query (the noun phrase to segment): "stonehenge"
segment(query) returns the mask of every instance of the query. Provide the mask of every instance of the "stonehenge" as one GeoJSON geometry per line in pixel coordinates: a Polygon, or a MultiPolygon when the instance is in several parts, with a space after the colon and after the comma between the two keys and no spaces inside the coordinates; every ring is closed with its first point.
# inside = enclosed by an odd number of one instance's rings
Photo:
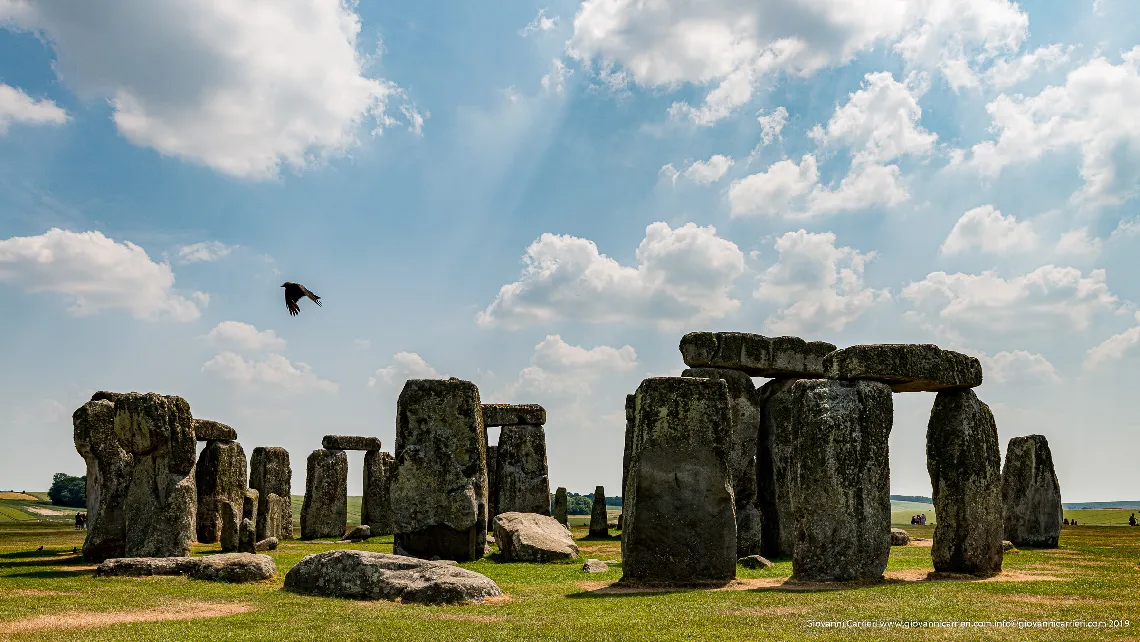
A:
{"type": "Polygon", "coordinates": [[[288,451],[280,447],[257,447],[252,452],[249,467],[249,489],[257,491],[255,524],[258,541],[271,537],[276,537],[280,540],[293,539],[293,522],[291,498],[292,473],[288,451]],[[280,505],[279,532],[273,532],[268,528],[270,507],[270,494],[286,500],[280,505]]]}
{"type": "Polygon", "coordinates": [[[394,459],[390,453],[377,450],[368,450],[365,455],[363,493],[361,511],[361,523],[370,527],[372,534],[377,535],[392,534],[390,491],[390,480],[394,459]]]}
{"type": "MultiPolygon", "coordinates": [[[[198,543],[216,543],[220,537],[222,516],[221,501],[239,505],[243,502],[247,481],[247,463],[245,453],[240,443],[230,440],[209,440],[199,456],[196,466],[195,476],[197,499],[196,532],[198,543]]],[[[204,423],[195,420],[196,431],[204,423]]],[[[229,427],[210,422],[218,426],[229,427]]],[[[231,434],[236,437],[231,427],[231,434]]]]}
{"type": "Polygon", "coordinates": [[[545,433],[542,425],[526,424],[502,425],[496,452],[496,498],[495,503],[497,514],[512,512],[550,515],[550,490],[546,449],[545,433]]]}
{"type": "Polygon", "coordinates": [[[321,538],[339,538],[344,534],[347,523],[347,487],[348,461],[345,451],[321,448],[312,452],[307,460],[306,487],[300,522],[302,541],[321,538]]]}
{"type": "Polygon", "coordinates": [[[493,519],[499,512],[496,505],[497,489],[497,481],[495,477],[497,470],[497,445],[487,445],[486,450],[486,455],[488,482],[488,520],[493,519]]]}
{"type": "Polygon", "coordinates": [[[608,514],[605,499],[605,492],[603,486],[597,486],[594,492],[589,527],[589,536],[594,537],[608,537],[608,514]]]}
{"type": "Polygon", "coordinates": [[[1004,510],[1004,537],[1016,546],[1057,548],[1063,517],[1062,505],[1059,484],[1054,468],[1051,451],[1047,440],[1042,434],[1011,438],[1007,446],[1004,467],[1001,473],[1001,491],[1004,510]]]}
{"type": "Polygon", "coordinates": [[[558,487],[556,491],[553,503],[553,517],[564,526],[568,526],[568,518],[567,491],[565,487],[558,487]]]}

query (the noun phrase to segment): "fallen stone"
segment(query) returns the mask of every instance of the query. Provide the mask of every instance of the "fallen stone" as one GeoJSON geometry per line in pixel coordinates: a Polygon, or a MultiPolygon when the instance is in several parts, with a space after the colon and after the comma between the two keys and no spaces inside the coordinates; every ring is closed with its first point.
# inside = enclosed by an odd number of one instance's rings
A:
{"type": "Polygon", "coordinates": [[[307,460],[306,491],[301,513],[301,540],[308,540],[320,538],[340,538],[345,532],[347,521],[347,484],[348,464],[346,451],[319,449],[312,452],[307,460]]]}
{"type": "Polygon", "coordinates": [[[198,557],[142,558],[128,558],[110,559],[99,565],[95,572],[96,577],[126,576],[130,577],[175,575],[187,575],[194,579],[235,583],[245,583],[270,579],[276,574],[276,567],[272,558],[266,555],[245,553],[225,553],[198,557]]]}
{"type": "Polygon", "coordinates": [[[605,492],[603,486],[597,486],[594,493],[588,534],[592,537],[608,537],[608,516],[607,507],[605,501],[605,492]]]}
{"type": "Polygon", "coordinates": [[[502,426],[496,453],[496,481],[497,493],[495,502],[496,514],[514,512],[550,515],[550,495],[545,433],[542,425],[515,424],[502,426]]]}
{"type": "Polygon", "coordinates": [[[361,523],[370,526],[372,534],[377,535],[392,534],[390,486],[392,468],[395,460],[390,453],[379,451],[370,451],[365,454],[364,466],[363,494],[361,508],[361,523]]]}
{"type": "Polygon", "coordinates": [[[988,576],[1000,573],[1002,566],[1003,511],[1001,493],[1001,463],[996,422],[988,406],[979,400],[972,389],[942,391],[937,394],[929,420],[927,435],[927,465],[933,491],[932,498],[937,518],[931,554],[935,571],[988,576]]]}
{"type": "Polygon", "coordinates": [[[223,553],[238,552],[240,539],[240,528],[242,521],[241,514],[232,502],[223,500],[220,504],[220,516],[221,530],[219,536],[220,547],[223,553]]]}
{"type": "Polygon", "coordinates": [[[874,380],[889,384],[893,392],[936,392],[944,390],[972,388],[982,385],[982,368],[978,359],[961,353],[942,349],[932,344],[876,344],[872,345],[858,345],[834,351],[824,359],[825,376],[831,379],[848,380],[874,380]]]}
{"type": "Polygon", "coordinates": [[[292,505],[290,500],[292,475],[289,454],[283,447],[258,447],[253,450],[250,461],[250,474],[249,487],[259,492],[256,516],[256,533],[258,540],[273,536],[283,539],[293,539],[293,522],[292,505]],[[269,497],[271,493],[285,499],[279,521],[279,532],[269,532],[267,525],[269,506],[269,497]]]}
{"type": "Polygon", "coordinates": [[[484,575],[455,566],[403,556],[372,552],[345,550],[333,550],[306,556],[285,575],[284,588],[296,593],[353,599],[377,600],[399,600],[405,603],[452,604],[481,602],[486,598],[502,596],[502,592],[496,584],[484,575]]]}
{"type": "Polygon", "coordinates": [[[225,424],[215,421],[196,418],[192,420],[196,441],[236,441],[238,437],[235,429],[225,424]]]}
{"type": "Polygon", "coordinates": [[[123,558],[109,559],[101,563],[95,570],[95,577],[128,577],[165,576],[189,574],[191,568],[195,566],[198,558],[182,557],[165,557],[159,558],[145,557],[143,558],[123,558]]]}
{"type": "Polygon", "coordinates": [[[494,518],[493,525],[495,540],[500,551],[506,561],[531,562],[547,562],[555,560],[577,558],[579,551],[573,539],[564,527],[552,517],[532,513],[508,512],[501,513],[494,518]]]}
{"type": "Polygon", "coordinates": [[[1042,434],[1011,438],[1007,446],[1004,468],[1002,472],[1002,499],[1004,507],[1004,535],[1013,545],[1047,548],[1057,548],[1063,519],[1063,512],[1060,488],[1047,439],[1042,434]]]}
{"type": "Polygon", "coordinates": [[[121,447],[115,432],[115,405],[110,399],[97,399],[86,403],[73,413],[73,434],[75,447],[86,463],[86,490],[88,523],[82,550],[84,559],[90,562],[100,562],[106,559],[121,557],[125,554],[126,537],[125,532],[124,506],[133,470],[133,455],[121,447]]]}
{"type": "Polygon", "coordinates": [[[376,437],[325,435],[322,441],[322,448],[329,450],[377,451],[381,450],[382,446],[380,439],[376,437]]]}
{"type": "Polygon", "coordinates": [[[809,342],[797,337],[784,336],[771,338],[756,334],[733,332],[692,332],[681,337],[680,348],[684,363],[691,368],[725,368],[742,371],[751,377],[785,378],[790,377],[822,377],[824,372],[822,359],[837,348],[834,344],[819,341],[809,342]]]}
{"type": "Polygon", "coordinates": [[[481,404],[484,426],[489,427],[515,425],[521,424],[543,426],[546,422],[546,412],[543,406],[536,404],[481,404]]]}
{"type": "Polygon", "coordinates": [[[275,537],[271,537],[257,542],[254,547],[256,552],[261,552],[265,551],[276,550],[279,544],[279,540],[275,537]]]}
{"type": "Polygon", "coordinates": [[[254,553],[256,548],[255,530],[255,526],[253,522],[247,518],[242,520],[239,530],[238,552],[243,553],[254,553]]]}
{"type": "Polygon", "coordinates": [[[473,383],[454,378],[446,380],[413,379],[406,382],[397,402],[395,461],[391,484],[392,515],[395,552],[423,558],[438,556],[465,562],[481,558],[485,548],[488,508],[486,449],[487,442],[478,390],[473,383]]]}
{"type": "Polygon", "coordinates": [[[759,555],[750,555],[742,557],[738,560],[738,564],[746,568],[755,570],[758,569],[763,569],[772,566],[772,562],[765,558],[759,555]]]}
{"type": "Polygon", "coordinates": [[[902,529],[896,528],[891,528],[891,546],[906,546],[910,544],[911,539],[908,532],[902,529]]]}
{"type": "Polygon", "coordinates": [[[582,570],[587,573],[603,573],[608,571],[609,567],[605,562],[595,559],[589,559],[582,565],[582,570]]]}
{"type": "Polygon", "coordinates": [[[730,463],[730,417],[728,387],[724,380],[682,377],[656,377],[643,380],[637,390],[634,447],[631,457],[622,536],[623,581],[660,583],[727,582],[736,576],[737,536],[730,463]]]}
{"type": "Polygon", "coordinates": [[[795,398],[789,390],[798,379],[773,379],[762,386],[757,394],[761,411],[757,453],[757,507],[762,517],[761,553],[770,558],[789,557],[794,554],[796,541],[795,520],[795,468],[798,462],[798,453],[792,418],[795,398]]]}
{"type": "Polygon", "coordinates": [[[1003,552],[1016,552],[1016,547],[1012,542],[1008,540],[1003,540],[1002,544],[1003,552]]]}
{"type": "Polygon", "coordinates": [[[195,469],[195,478],[197,501],[196,532],[198,543],[212,543],[217,542],[221,532],[221,517],[220,502],[225,501],[237,504],[241,503],[245,493],[247,480],[247,467],[245,454],[241,444],[233,441],[208,441],[199,456],[195,469]]]}
{"type": "Polygon", "coordinates": [[[363,541],[368,539],[372,536],[370,527],[367,525],[358,525],[344,535],[343,540],[346,541],[363,541]]]}
{"type": "Polygon", "coordinates": [[[567,491],[565,487],[558,487],[555,492],[553,512],[553,518],[565,527],[568,523],[568,508],[567,491]]]}

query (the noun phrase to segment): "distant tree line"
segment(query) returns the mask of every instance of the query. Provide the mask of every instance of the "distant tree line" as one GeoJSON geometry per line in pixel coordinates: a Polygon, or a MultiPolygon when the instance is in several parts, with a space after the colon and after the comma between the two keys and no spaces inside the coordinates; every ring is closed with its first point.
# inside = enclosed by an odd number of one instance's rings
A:
{"type": "MultiPolygon", "coordinates": [[[[583,495],[571,492],[567,492],[567,515],[588,515],[592,513],[593,499],[593,493],[583,495]]],[[[611,497],[607,496],[605,500],[607,506],[622,507],[622,498],[618,496],[611,497]]],[[[553,510],[554,495],[551,493],[551,505],[553,510]]]]}
{"type": "Polygon", "coordinates": [[[920,496],[898,495],[890,495],[889,498],[893,501],[913,502],[920,503],[932,503],[932,499],[930,497],[920,496]]]}
{"type": "Polygon", "coordinates": [[[53,505],[80,508],[86,508],[86,476],[78,477],[68,475],[64,473],[56,473],[53,477],[53,481],[48,491],[48,495],[53,505]]]}

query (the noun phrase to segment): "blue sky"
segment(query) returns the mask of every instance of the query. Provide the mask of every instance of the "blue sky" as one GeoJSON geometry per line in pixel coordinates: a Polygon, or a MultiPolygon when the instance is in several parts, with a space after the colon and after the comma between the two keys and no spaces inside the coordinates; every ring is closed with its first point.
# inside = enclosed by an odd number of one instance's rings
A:
{"type": "MultiPolygon", "coordinates": [[[[303,491],[304,459],[327,433],[376,435],[392,447],[396,397],[405,378],[458,376],[476,382],[485,401],[544,404],[552,484],[587,493],[600,483],[615,495],[620,481],[624,397],[645,377],[680,374],[679,336],[694,329],[790,334],[837,343],[929,342],[977,355],[986,369],[979,395],[994,411],[1002,441],[1036,432],[1050,438],[1066,501],[1136,499],[1140,490],[1135,373],[1140,362],[1137,190],[1140,186],[1140,26],[1126,0],[1012,3],[1005,0],[822,0],[635,3],[631,0],[538,3],[342,3],[337,0],[256,1],[234,5],[119,0],[47,3],[0,0],[0,349],[6,367],[0,369],[0,488],[46,489],[52,473],[83,471],[71,441],[70,414],[97,389],[152,391],[185,396],[195,415],[233,424],[246,448],[279,444],[292,452],[295,492],[303,491]],[[287,279],[306,284],[324,300],[289,317],[278,286],[287,279]]],[[[923,441],[933,394],[897,394],[891,465],[894,493],[929,494],[923,441]]]]}

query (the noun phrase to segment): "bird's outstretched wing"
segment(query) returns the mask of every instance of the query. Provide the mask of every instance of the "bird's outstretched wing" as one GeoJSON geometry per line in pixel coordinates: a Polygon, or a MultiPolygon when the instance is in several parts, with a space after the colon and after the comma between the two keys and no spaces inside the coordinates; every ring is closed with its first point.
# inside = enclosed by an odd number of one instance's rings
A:
{"type": "Polygon", "coordinates": [[[310,291],[303,285],[299,285],[302,293],[311,300],[319,306],[321,306],[320,297],[316,295],[310,291]]]}
{"type": "Polygon", "coordinates": [[[292,316],[298,315],[299,311],[299,307],[295,300],[290,300],[287,296],[286,301],[286,305],[288,310],[292,316]]]}

